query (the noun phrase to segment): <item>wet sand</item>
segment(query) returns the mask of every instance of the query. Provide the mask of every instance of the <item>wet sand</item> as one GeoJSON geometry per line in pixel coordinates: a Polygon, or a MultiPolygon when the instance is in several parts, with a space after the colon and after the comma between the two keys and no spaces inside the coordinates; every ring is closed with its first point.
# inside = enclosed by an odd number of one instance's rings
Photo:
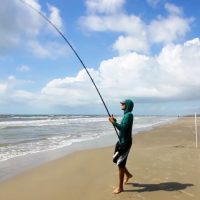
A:
{"type": "MultiPolygon", "coordinates": [[[[0,183],[0,199],[3,200],[91,200],[108,200],[112,199],[127,200],[133,199],[138,200],[142,199],[151,200],[171,200],[175,199],[188,200],[195,200],[199,199],[200,193],[200,148],[195,148],[195,135],[194,118],[180,118],[176,122],[158,127],[146,132],[141,133],[134,136],[132,147],[127,164],[128,169],[133,173],[133,178],[129,180],[128,184],[124,186],[124,192],[116,195],[112,194],[113,189],[117,186],[118,176],[118,171],[116,166],[112,162],[113,147],[77,152],[57,160],[51,162],[20,175],[10,180],[0,183]]],[[[199,123],[199,119],[196,121],[199,123]]]]}

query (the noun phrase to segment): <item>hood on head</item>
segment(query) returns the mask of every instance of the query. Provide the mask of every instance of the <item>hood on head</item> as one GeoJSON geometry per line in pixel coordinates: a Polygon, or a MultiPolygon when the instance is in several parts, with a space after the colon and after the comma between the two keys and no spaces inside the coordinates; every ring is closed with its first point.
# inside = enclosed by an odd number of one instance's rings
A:
{"type": "Polygon", "coordinates": [[[128,99],[124,101],[124,102],[126,106],[125,111],[124,109],[124,113],[131,112],[133,110],[134,104],[132,100],[128,99]]]}

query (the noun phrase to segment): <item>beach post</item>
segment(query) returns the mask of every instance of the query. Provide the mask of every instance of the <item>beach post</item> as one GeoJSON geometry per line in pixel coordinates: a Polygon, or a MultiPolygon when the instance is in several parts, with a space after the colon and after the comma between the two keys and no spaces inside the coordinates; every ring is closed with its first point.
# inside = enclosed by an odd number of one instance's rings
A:
{"type": "Polygon", "coordinates": [[[196,141],[196,148],[198,148],[198,139],[197,126],[196,113],[195,111],[195,127],[196,141]]]}

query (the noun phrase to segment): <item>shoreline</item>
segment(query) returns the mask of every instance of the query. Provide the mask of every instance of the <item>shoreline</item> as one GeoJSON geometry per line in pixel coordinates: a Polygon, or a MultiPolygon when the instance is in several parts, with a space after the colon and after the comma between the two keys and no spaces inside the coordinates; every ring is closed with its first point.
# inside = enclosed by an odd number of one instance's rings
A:
{"type": "MultiPolygon", "coordinates": [[[[117,138],[114,132],[112,134],[108,133],[110,134],[103,135],[98,138],[96,138],[89,140],[81,142],[73,143],[71,145],[53,150],[50,150],[42,152],[20,156],[0,162],[0,182],[6,181],[11,179],[27,171],[31,170],[40,166],[69,155],[75,152],[83,151],[85,150],[96,149],[105,147],[109,147],[115,145],[117,138]]],[[[141,133],[145,131],[149,131],[164,124],[174,123],[173,122],[178,119],[174,117],[164,121],[161,121],[150,126],[146,125],[148,126],[141,128],[137,128],[133,127],[133,137],[136,135],[141,133]]]]}
{"type": "Polygon", "coordinates": [[[200,149],[195,149],[195,139],[193,118],[181,118],[172,123],[156,127],[151,130],[135,135],[133,139],[133,144],[128,161],[127,166],[134,175],[133,179],[130,180],[129,184],[124,187],[125,191],[116,196],[111,194],[113,189],[117,184],[117,168],[112,162],[113,146],[102,148],[76,152],[43,165],[22,174],[10,180],[0,183],[0,198],[3,200],[9,200],[56,199],[62,200],[67,199],[100,199],[111,199],[116,198],[120,200],[137,199],[160,200],[179,199],[184,200],[193,199],[197,200],[200,194],[200,173],[198,170],[200,166],[200,149]]]}

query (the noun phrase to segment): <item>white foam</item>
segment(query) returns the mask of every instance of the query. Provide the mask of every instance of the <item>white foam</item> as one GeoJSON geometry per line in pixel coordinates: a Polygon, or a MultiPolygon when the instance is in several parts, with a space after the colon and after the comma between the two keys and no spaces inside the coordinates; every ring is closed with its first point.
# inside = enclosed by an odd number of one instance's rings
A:
{"type": "Polygon", "coordinates": [[[67,125],[71,123],[82,123],[82,124],[94,122],[102,122],[107,121],[107,118],[103,117],[99,118],[86,117],[88,118],[83,117],[81,118],[61,118],[55,119],[51,118],[43,119],[38,119],[38,117],[37,116],[37,120],[24,120],[10,121],[6,121],[0,122],[0,129],[2,129],[12,127],[20,127],[41,126],[52,126],[67,125]]]}
{"type": "MultiPolygon", "coordinates": [[[[69,146],[74,143],[78,143],[98,138],[105,135],[116,134],[113,128],[108,122],[107,117],[86,117],[80,116],[76,118],[71,116],[49,117],[38,119],[38,115],[35,120],[28,120],[4,121],[0,122],[0,128],[5,127],[13,127],[10,138],[8,138],[8,135],[5,135],[5,144],[1,139],[0,154],[0,161],[3,161],[17,157],[22,156],[29,154],[33,154],[41,152],[54,150],[69,146]],[[37,127],[48,126],[52,126],[49,128],[44,127],[44,132],[39,132],[39,128],[35,132],[31,132],[33,126],[37,127]],[[18,130],[13,129],[16,127],[28,127],[29,129],[23,134],[18,130]],[[70,128],[71,134],[63,133],[66,128],[70,128]]],[[[133,129],[135,134],[141,130],[162,124],[177,118],[163,117],[135,117],[134,122],[133,129]]],[[[120,122],[120,116],[116,119],[120,122]]],[[[0,133],[6,132],[2,129],[0,133]]]]}
{"type": "Polygon", "coordinates": [[[85,135],[82,137],[78,137],[70,135],[66,136],[58,136],[50,137],[46,139],[37,141],[38,142],[33,142],[23,143],[15,145],[11,145],[0,147],[0,161],[4,161],[13,158],[26,155],[29,154],[33,154],[41,152],[49,151],[59,149],[68,146],[72,145],[73,143],[77,143],[86,141],[94,139],[100,136],[96,134],[94,135],[85,135]]]}

